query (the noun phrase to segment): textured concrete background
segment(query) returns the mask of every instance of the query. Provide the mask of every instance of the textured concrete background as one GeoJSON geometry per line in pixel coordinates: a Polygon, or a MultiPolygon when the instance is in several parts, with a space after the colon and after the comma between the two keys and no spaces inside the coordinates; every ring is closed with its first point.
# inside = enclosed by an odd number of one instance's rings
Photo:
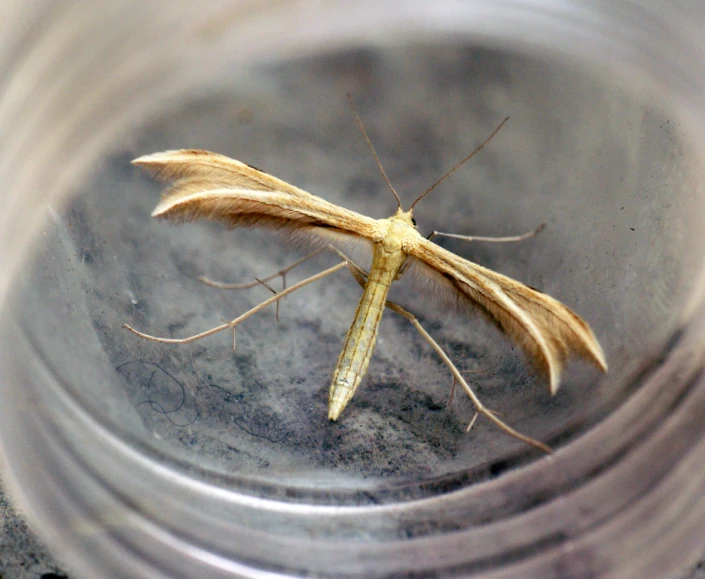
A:
{"type": "MultiPolygon", "coordinates": [[[[57,259],[73,258],[71,273],[52,271],[85,289],[85,305],[110,365],[89,370],[109,372],[104,384],[118,385],[129,406],[130,418],[171,452],[200,460],[214,468],[313,480],[333,476],[364,483],[394,477],[413,479],[481,470],[489,458],[520,450],[519,445],[482,422],[466,437],[462,427],[473,412],[463,397],[447,408],[449,377],[406,323],[387,315],[366,381],[339,424],[325,421],[328,379],[360,291],[342,275],[284,301],[280,326],[269,311],[249,321],[238,334],[238,352],[232,353],[227,335],[180,349],[141,341],[119,329],[124,321],[155,334],[183,336],[215,325],[267,297],[262,288],[239,294],[217,292],[197,282],[198,274],[238,282],[271,272],[296,259],[266,233],[234,231],[202,224],[173,227],[148,219],[160,188],[128,164],[134,156],[168,148],[207,148],[243,160],[336,203],[381,218],[394,208],[346,105],[344,93],[351,90],[391,179],[407,204],[480,141],[509,113],[511,121],[487,149],[419,206],[416,215],[423,233],[436,229],[479,235],[510,235],[548,222],[547,230],[532,241],[504,246],[443,242],[446,247],[563,299],[590,322],[605,347],[612,372],[603,380],[581,365],[571,366],[560,394],[551,400],[514,349],[483,323],[435,314],[412,290],[400,290],[399,299],[414,310],[473,377],[473,386],[511,425],[540,438],[564,432],[568,438],[588,428],[621,399],[620,381],[668,336],[671,323],[667,301],[686,294],[689,281],[671,257],[682,253],[681,225],[689,226],[682,207],[658,194],[688,174],[677,156],[678,130],[663,111],[556,66],[480,51],[448,47],[386,54],[357,53],[261,72],[250,84],[166,113],[103,168],[84,195],[63,212],[48,244],[57,259]],[[660,268],[659,284],[645,284],[655,266],[660,268]]],[[[3,577],[50,577],[61,572],[4,500],[0,567],[3,577]]],[[[47,307],[41,283],[31,279],[22,299],[47,307]]],[[[42,336],[43,310],[27,306],[26,322],[42,336]]],[[[332,262],[322,255],[291,278],[298,280],[332,262]]],[[[69,342],[55,345],[56,360],[71,360],[69,342]]],[[[703,577],[701,568],[684,577],[703,577]]]]}

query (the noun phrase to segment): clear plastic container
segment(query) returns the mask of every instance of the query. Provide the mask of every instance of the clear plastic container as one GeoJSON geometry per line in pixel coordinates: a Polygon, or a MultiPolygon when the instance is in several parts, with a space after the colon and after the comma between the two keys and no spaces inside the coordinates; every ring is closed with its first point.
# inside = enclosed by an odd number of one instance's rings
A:
{"type": "MultiPolygon", "coordinates": [[[[703,298],[705,94],[701,37],[705,16],[696,2],[457,2],[243,3],[104,0],[98,3],[26,2],[4,9],[0,39],[0,185],[5,205],[0,220],[3,309],[0,351],[0,437],[7,485],[44,538],[78,574],[88,577],[260,577],[289,576],[404,577],[666,577],[698,560],[705,526],[705,484],[698,474],[705,459],[704,305],[703,298]],[[611,371],[604,377],[581,363],[571,363],[560,392],[553,399],[503,337],[480,319],[449,316],[403,285],[395,296],[415,312],[467,375],[483,400],[513,426],[557,448],[546,457],[481,421],[468,435],[464,430],[473,408],[459,396],[449,405],[451,376],[407,323],[387,313],[367,378],[339,423],[326,421],[328,381],[360,291],[343,273],[283,300],[279,325],[267,310],[240,327],[236,352],[225,335],[177,348],[143,341],[121,328],[123,322],[160,335],[185,336],[232,318],[268,295],[264,288],[232,293],[205,287],[198,275],[242,282],[274,271],[302,256],[267,232],[228,230],[211,224],[166,225],[149,219],[161,188],[128,163],[133,157],[173,147],[207,148],[247,162],[346,207],[381,218],[395,209],[348,108],[345,92],[351,92],[393,183],[407,204],[488,135],[506,114],[512,119],[485,149],[416,208],[420,230],[506,236],[548,223],[535,239],[501,247],[445,241],[447,248],[552,294],[578,311],[593,327],[607,353],[611,371]]],[[[323,254],[289,276],[301,278],[333,263],[323,254]]]]}

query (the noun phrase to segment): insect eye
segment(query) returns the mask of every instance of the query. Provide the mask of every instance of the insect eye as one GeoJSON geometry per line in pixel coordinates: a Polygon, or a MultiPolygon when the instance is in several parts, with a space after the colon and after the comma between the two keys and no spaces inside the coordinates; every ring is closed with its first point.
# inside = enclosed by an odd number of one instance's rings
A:
{"type": "Polygon", "coordinates": [[[413,226],[416,226],[417,224],[416,220],[412,216],[411,221],[413,226]]]}

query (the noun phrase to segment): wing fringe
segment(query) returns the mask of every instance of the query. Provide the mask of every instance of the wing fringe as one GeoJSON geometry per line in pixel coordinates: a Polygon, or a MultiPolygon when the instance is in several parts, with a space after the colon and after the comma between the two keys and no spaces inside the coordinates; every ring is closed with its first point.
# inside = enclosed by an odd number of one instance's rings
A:
{"type": "Polygon", "coordinates": [[[551,393],[555,394],[559,388],[562,370],[569,357],[579,357],[587,360],[603,371],[607,371],[607,365],[602,348],[587,323],[569,308],[553,298],[512,279],[463,259],[424,239],[411,253],[423,265],[414,269],[422,278],[431,279],[445,287],[445,295],[462,308],[479,311],[495,324],[518,346],[522,349],[538,373],[547,379],[551,393]]]}

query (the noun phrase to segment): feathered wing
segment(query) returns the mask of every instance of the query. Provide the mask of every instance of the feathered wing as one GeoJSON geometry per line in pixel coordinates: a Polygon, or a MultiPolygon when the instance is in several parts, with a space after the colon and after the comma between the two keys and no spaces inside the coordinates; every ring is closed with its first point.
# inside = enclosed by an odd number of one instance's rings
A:
{"type": "Polygon", "coordinates": [[[420,261],[412,264],[417,274],[438,282],[453,294],[455,300],[480,310],[496,323],[529,357],[538,371],[548,378],[551,393],[555,394],[559,386],[561,373],[565,360],[573,355],[585,358],[602,370],[607,372],[607,366],[602,348],[587,323],[569,308],[553,298],[512,279],[459,257],[421,237],[419,241],[409,248],[409,253],[420,261]]]}
{"type": "Polygon", "coordinates": [[[375,230],[376,220],[337,206],[246,164],[212,152],[197,150],[171,150],[141,157],[132,161],[162,181],[174,181],[152,213],[152,216],[177,221],[204,219],[221,221],[230,226],[259,226],[280,230],[295,240],[315,246],[341,242],[356,245],[369,245],[375,230]]]}

